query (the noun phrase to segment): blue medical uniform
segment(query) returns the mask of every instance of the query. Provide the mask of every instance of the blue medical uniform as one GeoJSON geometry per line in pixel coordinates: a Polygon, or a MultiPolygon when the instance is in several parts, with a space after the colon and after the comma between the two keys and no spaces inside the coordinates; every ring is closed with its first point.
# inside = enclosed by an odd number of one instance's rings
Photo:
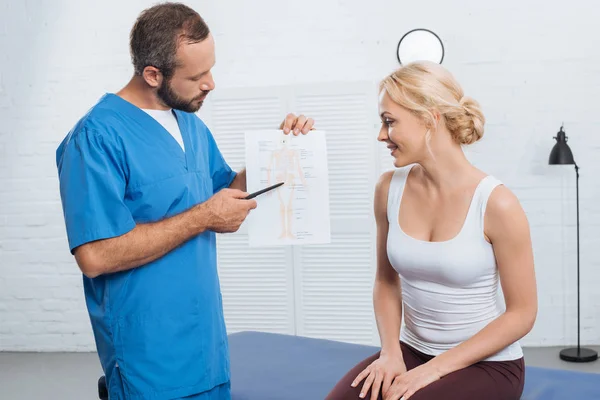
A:
{"type": "MultiPolygon", "coordinates": [[[[141,267],[93,278],[83,277],[85,298],[102,367],[105,373],[111,400],[124,399],[173,399],[205,392],[219,393],[217,399],[227,399],[230,376],[228,346],[216,261],[215,232],[206,231],[162,257],[141,267]]],[[[230,185],[236,174],[224,160],[209,129],[195,114],[174,110],[185,146],[185,152],[167,130],[148,114],[115,94],[105,94],[75,126],[58,147],[56,157],[64,216],[70,249],[91,241],[123,235],[134,228],[136,224],[154,222],[176,215],[206,200],[219,190],[230,185]]]]}

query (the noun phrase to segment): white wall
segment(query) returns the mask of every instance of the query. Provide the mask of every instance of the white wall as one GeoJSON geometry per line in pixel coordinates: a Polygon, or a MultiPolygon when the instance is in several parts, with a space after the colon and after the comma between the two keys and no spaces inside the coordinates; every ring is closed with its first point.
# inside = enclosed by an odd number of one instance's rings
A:
{"type": "MultiPolygon", "coordinates": [[[[546,166],[555,133],[564,121],[570,144],[580,166],[582,301],[582,343],[600,344],[600,240],[597,232],[600,225],[599,179],[600,119],[597,97],[600,86],[600,58],[597,22],[600,8],[593,0],[562,2],[556,5],[541,1],[492,3],[472,0],[460,2],[406,2],[375,0],[229,1],[192,2],[209,22],[217,41],[216,89],[283,85],[376,80],[396,66],[394,54],[397,41],[405,31],[422,26],[435,30],[444,40],[447,52],[444,64],[456,74],[468,94],[481,101],[489,121],[484,139],[469,155],[478,166],[500,178],[516,192],[528,214],[533,235],[539,291],[539,314],[536,326],[523,343],[529,345],[567,345],[576,341],[576,252],[574,171],[570,168],[546,166]]],[[[93,350],[93,340],[83,300],[80,275],[68,251],[58,192],[54,154],[57,145],[76,120],[106,91],[117,91],[129,77],[128,32],[136,16],[150,1],[117,1],[93,2],[32,0],[4,2],[0,5],[0,234],[0,350],[93,350]]]]}

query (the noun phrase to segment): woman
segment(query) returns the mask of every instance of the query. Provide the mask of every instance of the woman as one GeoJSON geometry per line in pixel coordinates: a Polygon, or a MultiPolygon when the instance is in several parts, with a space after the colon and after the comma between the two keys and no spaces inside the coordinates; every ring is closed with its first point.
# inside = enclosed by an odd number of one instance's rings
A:
{"type": "Polygon", "coordinates": [[[482,137],[485,119],[476,101],[463,95],[463,91],[451,74],[439,65],[427,61],[405,65],[382,81],[379,104],[382,123],[378,140],[386,142],[393,158],[396,169],[383,174],[376,187],[374,208],[377,225],[377,270],[374,288],[374,309],[381,342],[381,351],[358,364],[336,385],[326,399],[332,400],[365,398],[392,400],[459,399],[463,400],[520,399],[525,376],[523,354],[518,341],[532,329],[537,314],[537,298],[531,240],[527,218],[515,195],[496,179],[471,165],[462,151],[462,145],[472,144],[482,137]],[[402,313],[405,323],[401,329],[402,313]]]}

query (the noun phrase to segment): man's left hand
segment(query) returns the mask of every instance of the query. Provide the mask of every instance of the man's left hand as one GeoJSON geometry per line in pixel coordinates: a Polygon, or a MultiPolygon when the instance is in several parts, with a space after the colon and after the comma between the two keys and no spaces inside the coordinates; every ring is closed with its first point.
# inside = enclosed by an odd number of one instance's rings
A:
{"type": "Polygon", "coordinates": [[[303,134],[307,134],[311,130],[313,130],[314,122],[313,118],[308,118],[303,115],[297,116],[290,112],[283,121],[278,129],[282,129],[285,134],[289,134],[292,131],[294,135],[303,134]]]}

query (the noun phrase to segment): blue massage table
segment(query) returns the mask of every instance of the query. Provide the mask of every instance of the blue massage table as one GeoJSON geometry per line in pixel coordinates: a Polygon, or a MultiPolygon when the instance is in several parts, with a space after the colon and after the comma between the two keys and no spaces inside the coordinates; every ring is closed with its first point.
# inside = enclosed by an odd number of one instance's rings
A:
{"type": "MultiPolygon", "coordinates": [[[[232,400],[323,400],[340,378],[358,362],[378,351],[376,347],[288,335],[256,332],[242,332],[229,335],[231,363],[232,400]]],[[[585,373],[527,366],[526,371],[526,380],[522,400],[600,400],[600,374],[585,373]]],[[[98,381],[99,399],[108,399],[104,377],[98,381]]]]}
{"type": "MultiPolygon", "coordinates": [[[[231,363],[232,400],[323,400],[338,380],[358,362],[378,351],[377,347],[351,344],[333,341],[278,334],[255,332],[242,332],[229,335],[231,363]]],[[[527,366],[526,379],[522,400],[585,400],[600,399],[600,374],[584,373],[527,366]]]]}

